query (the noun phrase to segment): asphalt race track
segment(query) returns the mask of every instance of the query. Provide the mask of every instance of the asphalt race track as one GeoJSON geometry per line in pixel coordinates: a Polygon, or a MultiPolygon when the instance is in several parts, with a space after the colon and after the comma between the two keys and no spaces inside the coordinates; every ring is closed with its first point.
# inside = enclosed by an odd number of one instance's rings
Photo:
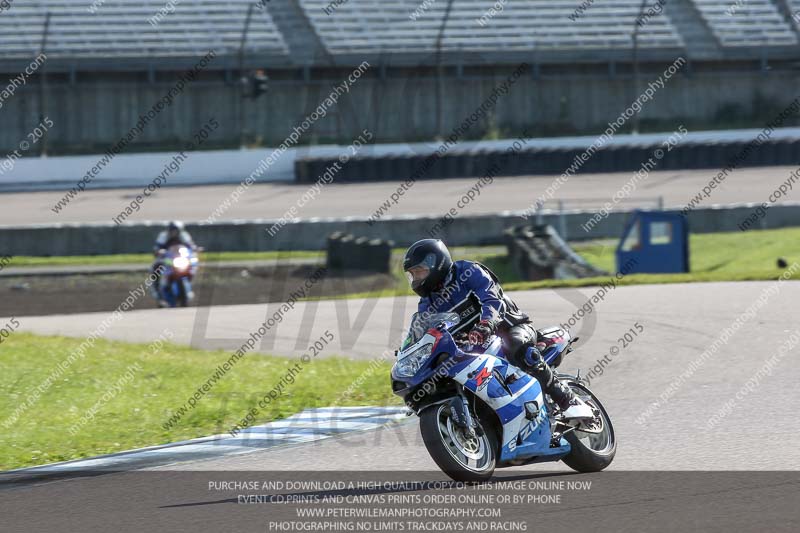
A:
{"type": "MultiPolygon", "coordinates": [[[[590,375],[590,387],[596,392],[613,418],[618,444],[616,459],[607,472],[577,476],[560,462],[498,470],[495,479],[518,483],[592,481],[591,491],[563,491],[557,503],[502,506],[503,522],[482,530],[498,531],[516,524],[528,531],[569,526],[578,531],[796,531],[800,523],[798,508],[800,450],[795,446],[796,428],[785,416],[800,409],[796,386],[800,373],[794,345],[800,342],[796,313],[800,285],[793,282],[743,282],[622,287],[610,292],[572,328],[582,339],[560,370],[590,372],[600,358],[609,354],[602,375],[590,375]],[[638,323],[644,329],[629,344],[620,338],[638,323]],[[729,338],[701,356],[726,328],[732,328],[729,338]],[[759,372],[771,357],[769,372],[759,372]]],[[[465,488],[448,485],[423,446],[415,417],[399,424],[310,443],[136,471],[0,487],[0,513],[15,516],[16,531],[41,531],[63,524],[86,531],[108,531],[108,518],[114,516],[116,532],[139,530],[145,526],[156,531],[281,531],[276,521],[321,524],[319,530],[342,531],[317,519],[297,518],[302,503],[245,505],[238,499],[254,491],[208,489],[209,480],[340,480],[367,479],[396,483],[390,488],[370,490],[284,490],[281,495],[366,497],[371,494],[461,496],[465,488]]],[[[392,309],[403,323],[415,303],[409,298],[318,302],[315,319],[302,318],[314,303],[300,303],[275,330],[274,346],[261,346],[261,351],[288,355],[297,354],[295,332],[305,330],[312,336],[331,328],[337,339],[328,355],[344,353],[357,358],[376,357],[403,327],[392,323],[392,309]],[[343,325],[338,322],[345,302],[350,316],[343,325]]],[[[109,338],[146,341],[168,327],[176,333],[175,342],[189,343],[198,309],[131,311],[108,331],[109,338]]],[[[232,348],[242,343],[251,327],[263,320],[265,305],[214,308],[208,316],[208,339],[195,344],[232,348]]],[[[535,309],[537,325],[562,322],[598,290],[592,288],[515,292],[514,297],[525,309],[535,309]]],[[[24,317],[23,330],[81,336],[92,330],[106,314],[24,317]]],[[[418,523],[417,530],[433,527],[431,520],[418,523]]]]}
{"type": "MultiPolygon", "coordinates": [[[[23,225],[36,223],[109,222],[142,191],[138,189],[85,190],[57,214],[50,209],[67,191],[7,193],[0,215],[0,225],[23,225]]],[[[178,192],[163,189],[156,192],[127,221],[182,219],[186,221],[205,220],[236,187],[232,185],[181,187],[178,192]]],[[[299,218],[325,217],[370,216],[397,188],[395,181],[364,184],[333,184],[325,186],[322,193],[299,210],[299,218]]],[[[716,175],[717,169],[652,172],[619,207],[653,207],[657,197],[662,196],[666,207],[682,207],[716,175]]],[[[499,177],[465,208],[464,214],[477,214],[528,209],[557,176],[499,177]]],[[[254,184],[242,198],[217,220],[252,219],[273,219],[283,217],[287,208],[303,196],[308,187],[284,182],[254,184]]],[[[794,167],[741,168],[726,178],[725,186],[715,189],[712,197],[704,201],[703,205],[766,201],[767,193],[787,179],[794,167]]],[[[419,181],[403,195],[402,203],[386,215],[428,215],[443,214],[455,200],[475,185],[475,178],[419,181]]],[[[564,200],[568,209],[597,210],[631,179],[632,173],[578,175],[567,181],[558,191],[558,197],[564,200]]],[[[550,203],[545,208],[556,209],[556,204],[550,203]]]]}
{"type": "MultiPolygon", "coordinates": [[[[794,349],[778,359],[769,373],[740,401],[734,400],[738,390],[775,354],[797,328],[796,313],[800,284],[789,281],[776,286],[774,282],[752,282],[662,285],[621,287],[611,292],[572,329],[581,339],[560,370],[573,371],[580,367],[584,375],[611,351],[602,375],[590,375],[590,387],[597,392],[612,415],[620,444],[613,470],[768,470],[797,469],[800,464],[800,448],[786,445],[796,437],[796,425],[771,421],[770,413],[800,410],[800,397],[795,392],[800,370],[794,349]],[[719,337],[723,329],[735,327],[734,334],[707,357],[700,356],[719,337]],[[733,411],[710,429],[707,423],[730,400],[736,401],[733,411]],[[618,340],[638,322],[644,330],[630,343],[618,340]],[[648,415],[645,410],[664,393],[667,401],[648,415]],[[744,311],[755,304],[757,313],[731,326],[744,311]],[[694,371],[678,379],[693,361],[694,371]],[[666,389],[678,378],[677,386],[671,392],[666,389]]],[[[284,355],[299,355],[306,346],[305,339],[315,338],[329,328],[336,338],[324,355],[345,355],[361,359],[375,358],[394,347],[415,304],[409,297],[365,300],[343,300],[299,303],[269,335],[259,351],[284,355]],[[307,337],[298,339],[297,331],[304,331],[307,337]],[[309,315],[316,304],[316,318],[309,315]]],[[[426,470],[436,468],[423,450],[414,422],[408,425],[300,447],[181,466],[213,470],[296,469],[298,464],[310,470],[426,470]]],[[[149,343],[166,328],[174,331],[174,343],[190,343],[195,328],[200,332],[192,343],[200,347],[236,350],[266,317],[264,304],[200,309],[131,311],[107,330],[108,338],[149,343]]],[[[536,323],[543,326],[564,321],[598,290],[591,288],[514,292],[513,297],[524,309],[533,310],[536,323]]],[[[23,317],[21,330],[43,334],[88,335],[107,314],[23,317]]]]}

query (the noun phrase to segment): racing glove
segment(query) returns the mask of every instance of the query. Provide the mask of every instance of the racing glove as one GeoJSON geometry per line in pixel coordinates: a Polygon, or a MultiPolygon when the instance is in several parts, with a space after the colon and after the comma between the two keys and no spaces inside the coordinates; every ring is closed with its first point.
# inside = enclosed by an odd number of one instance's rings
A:
{"type": "Polygon", "coordinates": [[[473,327],[468,336],[470,345],[483,345],[486,341],[494,332],[496,324],[492,321],[488,320],[481,320],[473,327]]]}

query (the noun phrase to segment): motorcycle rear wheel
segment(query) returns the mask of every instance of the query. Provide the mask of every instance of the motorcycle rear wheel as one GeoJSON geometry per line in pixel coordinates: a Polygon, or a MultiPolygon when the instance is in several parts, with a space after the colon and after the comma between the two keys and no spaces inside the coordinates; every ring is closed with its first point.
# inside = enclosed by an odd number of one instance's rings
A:
{"type": "MultiPolygon", "coordinates": [[[[486,428],[473,438],[467,438],[451,419],[449,404],[445,403],[430,407],[420,414],[420,431],[427,450],[440,469],[452,479],[463,482],[482,482],[491,478],[496,466],[497,437],[492,428],[486,428]]],[[[476,424],[481,423],[476,418],[476,424]]]]}

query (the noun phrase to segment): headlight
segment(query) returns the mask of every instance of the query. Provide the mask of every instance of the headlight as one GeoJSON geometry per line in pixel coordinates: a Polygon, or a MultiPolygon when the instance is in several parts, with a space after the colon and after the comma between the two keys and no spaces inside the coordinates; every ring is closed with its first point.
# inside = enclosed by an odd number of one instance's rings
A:
{"type": "Polygon", "coordinates": [[[418,348],[395,363],[395,368],[398,375],[405,377],[411,377],[416,374],[425,360],[431,355],[432,351],[433,343],[429,343],[418,348]]]}
{"type": "Polygon", "coordinates": [[[173,259],[173,267],[177,270],[185,270],[189,268],[189,260],[185,257],[177,257],[173,259]]]}

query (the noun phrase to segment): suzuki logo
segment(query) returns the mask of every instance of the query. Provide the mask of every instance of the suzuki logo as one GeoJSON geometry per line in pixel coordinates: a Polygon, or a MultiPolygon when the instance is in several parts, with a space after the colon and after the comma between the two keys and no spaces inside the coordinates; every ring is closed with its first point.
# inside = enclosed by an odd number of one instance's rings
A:
{"type": "Polygon", "coordinates": [[[539,412],[536,418],[532,420],[521,429],[518,436],[520,443],[525,441],[533,432],[540,424],[543,420],[543,411],[539,411],[539,412]]]}
{"type": "Polygon", "coordinates": [[[489,371],[487,367],[484,367],[475,377],[477,389],[481,389],[487,385],[490,378],[491,380],[492,375],[489,371]]]}
{"type": "Polygon", "coordinates": [[[519,435],[520,441],[525,441],[532,433],[537,424],[535,420],[529,422],[521,431],[519,435]]]}

